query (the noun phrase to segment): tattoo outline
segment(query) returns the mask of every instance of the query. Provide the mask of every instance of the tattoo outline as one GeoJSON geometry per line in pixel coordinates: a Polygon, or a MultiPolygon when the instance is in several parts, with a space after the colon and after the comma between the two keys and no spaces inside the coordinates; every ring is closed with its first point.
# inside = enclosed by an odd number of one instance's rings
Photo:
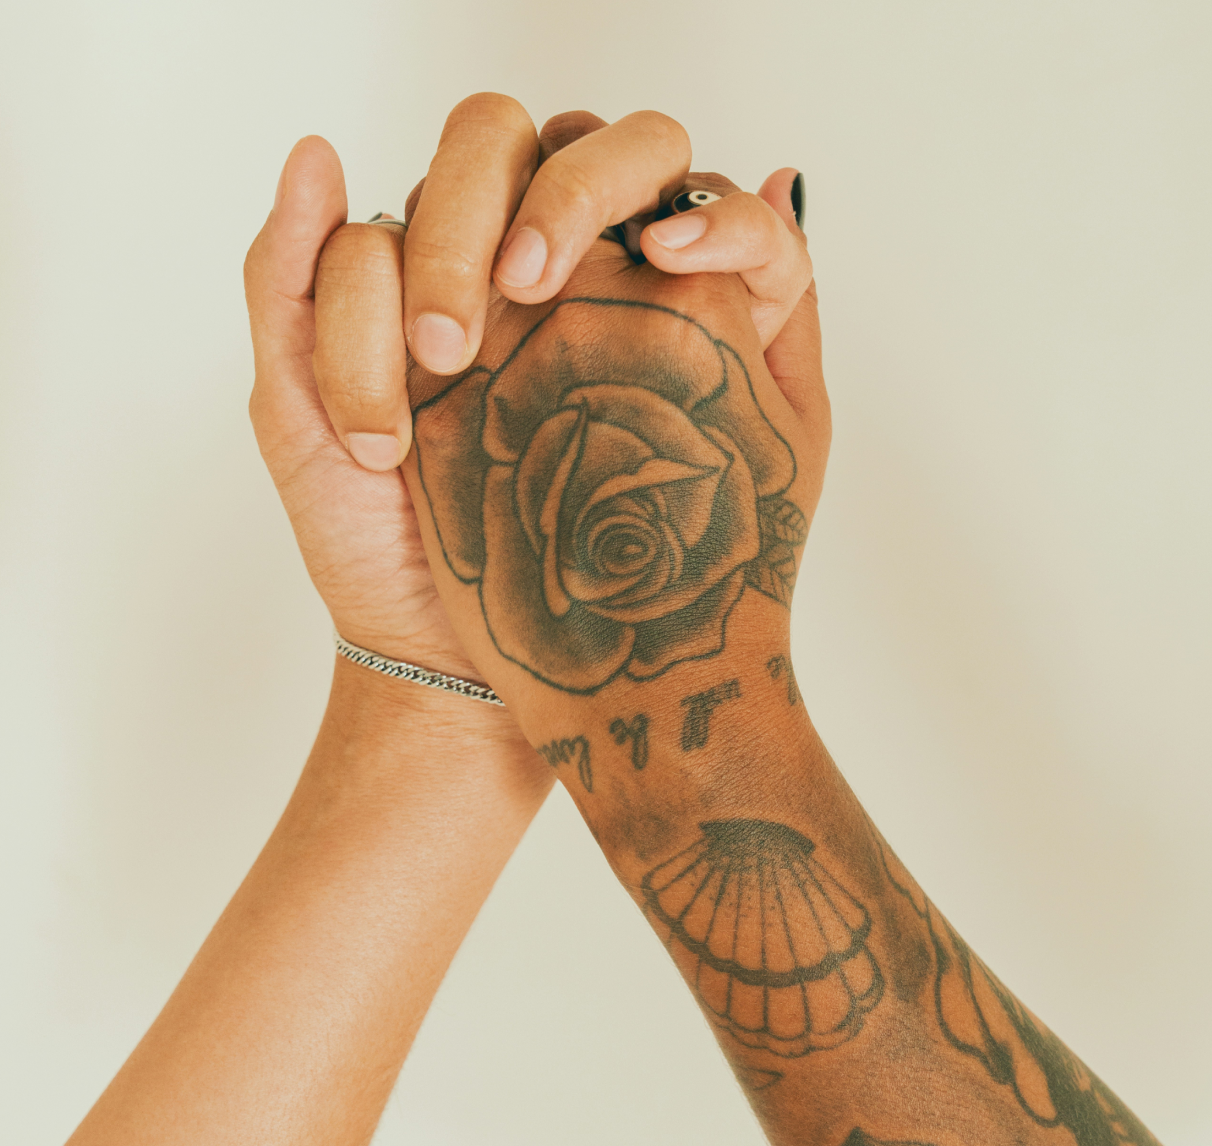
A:
{"type": "Polygon", "coordinates": [[[418,469],[447,565],[462,582],[477,585],[486,627],[499,652],[547,684],[564,691],[590,695],[618,676],[645,681],[684,661],[714,656],[723,650],[728,617],[747,586],[788,605],[797,549],[806,534],[806,517],[785,496],[796,477],[795,455],[762,409],[741,355],[693,318],[670,308],[626,299],[574,298],[561,301],[531,328],[495,371],[476,366],[413,412],[418,469]]]}
{"type": "Polygon", "coordinates": [[[1124,1103],[1009,991],[940,914],[868,818],[868,826],[889,883],[910,905],[926,926],[934,953],[934,1013],[945,1040],[956,1050],[979,1063],[995,1083],[1009,1087],[1020,1109],[1036,1124],[1045,1128],[1064,1127],[1070,1131],[1077,1146],[1156,1146],[1156,1139],[1124,1103]]]}
{"type": "Polygon", "coordinates": [[[855,1127],[840,1146],[931,1146],[931,1144],[915,1140],[889,1140],[877,1138],[865,1132],[860,1127],[855,1127]]]}
{"type": "Polygon", "coordinates": [[[872,925],[870,914],[817,860],[813,841],[785,824],[753,819],[731,819],[700,823],[701,838],[647,873],[641,883],[646,913],[713,1020],[741,1044],[789,1059],[835,1047],[857,1036],[884,993],[884,977],[866,942],[872,925]]]}

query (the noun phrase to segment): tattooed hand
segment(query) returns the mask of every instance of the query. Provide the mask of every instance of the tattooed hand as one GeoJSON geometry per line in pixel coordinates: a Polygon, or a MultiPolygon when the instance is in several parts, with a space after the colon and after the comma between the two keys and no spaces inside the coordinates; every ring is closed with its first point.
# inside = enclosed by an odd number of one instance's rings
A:
{"type": "MultiPolygon", "coordinates": [[[[523,307],[501,299],[493,308],[478,363],[449,382],[417,367],[410,377],[417,449],[405,468],[428,511],[441,576],[456,578],[470,593],[451,590],[477,663],[496,676],[478,649],[525,671],[529,679],[562,692],[591,695],[615,680],[652,681],[675,666],[720,655],[733,612],[748,594],[785,608],[750,608],[750,633],[783,647],[796,560],[822,481],[830,425],[819,364],[814,293],[805,293],[811,272],[787,196],[782,220],[759,198],[735,194],[696,211],[706,240],[762,208],[799,253],[798,301],[793,320],[765,351],[754,318],[751,289],[738,276],[672,276],[657,269],[662,222],[644,232],[648,263],[637,267],[619,245],[599,239],[551,302],[523,307]]],[[[515,706],[526,729],[526,705],[515,706]]]]}
{"type": "MultiPolygon", "coordinates": [[[[452,111],[427,179],[408,197],[409,238],[405,250],[401,225],[345,225],[346,195],[339,160],[323,139],[301,140],[283,171],[277,204],[250,251],[245,270],[258,376],[250,407],[258,441],[295,529],[307,566],[342,635],[366,648],[466,677],[481,675],[460,646],[438,598],[421,544],[411,498],[396,467],[410,441],[411,418],[405,380],[405,330],[413,356],[439,371],[458,369],[476,356],[490,299],[502,302],[498,289],[524,301],[555,292],[602,227],[642,210],[685,177],[690,151],[680,125],[655,113],[640,113],[608,128],[588,112],[556,116],[538,134],[523,108],[506,96],[482,95],[467,99],[452,111]],[[549,253],[538,285],[508,286],[507,275],[519,276],[516,238],[522,231],[521,247],[538,234],[549,253]]],[[[663,256],[670,272],[693,271],[704,265],[740,270],[749,284],[749,306],[768,343],[781,328],[808,270],[807,257],[772,210],[756,196],[740,196],[701,246],[663,256]]],[[[786,201],[793,171],[773,175],[763,194],[786,201]]]]}

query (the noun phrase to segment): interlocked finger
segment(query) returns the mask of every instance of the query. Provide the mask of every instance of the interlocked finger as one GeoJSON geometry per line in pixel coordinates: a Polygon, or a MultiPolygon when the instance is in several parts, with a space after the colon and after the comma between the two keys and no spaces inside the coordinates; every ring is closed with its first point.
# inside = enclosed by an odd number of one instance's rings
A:
{"type": "MultiPolygon", "coordinates": [[[[795,224],[788,194],[786,215],[776,209],[765,195],[736,192],[647,225],[639,241],[645,257],[657,268],[675,274],[710,272],[738,273],[752,296],[753,319],[764,348],[769,345],[787,320],[812,281],[813,269],[802,232],[795,224]]],[[[718,194],[716,187],[704,176],[693,180],[718,194]]]]}
{"type": "Polygon", "coordinates": [[[411,442],[411,419],[406,384],[406,353],[402,322],[403,226],[348,224],[332,234],[321,255],[315,281],[315,343],[313,369],[319,394],[338,437],[359,463],[370,470],[391,470],[400,464],[411,442]]]}

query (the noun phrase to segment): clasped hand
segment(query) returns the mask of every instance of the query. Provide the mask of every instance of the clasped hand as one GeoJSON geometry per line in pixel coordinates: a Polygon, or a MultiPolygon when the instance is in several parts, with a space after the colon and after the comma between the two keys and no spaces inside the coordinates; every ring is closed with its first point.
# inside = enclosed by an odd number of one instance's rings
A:
{"type": "Polygon", "coordinates": [[[801,508],[810,513],[820,489],[829,436],[812,269],[791,202],[794,169],[777,170],[754,196],[715,174],[690,174],[690,143],[680,124],[655,112],[638,112],[611,125],[584,111],[555,116],[538,133],[522,106],[505,96],[477,94],[452,110],[427,176],[407,198],[404,227],[346,223],[346,194],[339,160],[327,142],[311,136],[296,145],[283,170],[275,205],[246,262],[246,283],[256,359],[256,380],[250,407],[258,442],[291,520],[310,573],[343,637],[378,652],[457,675],[485,679],[450,624],[426,559],[412,497],[398,467],[412,444],[412,409],[470,367],[497,367],[521,333],[564,298],[623,295],[690,313],[746,351],[748,364],[773,384],[804,485],[801,508]],[[598,239],[606,228],[652,211],[684,187],[713,190],[723,199],[645,227],[640,239],[647,265],[636,266],[619,244],[598,239]]]}

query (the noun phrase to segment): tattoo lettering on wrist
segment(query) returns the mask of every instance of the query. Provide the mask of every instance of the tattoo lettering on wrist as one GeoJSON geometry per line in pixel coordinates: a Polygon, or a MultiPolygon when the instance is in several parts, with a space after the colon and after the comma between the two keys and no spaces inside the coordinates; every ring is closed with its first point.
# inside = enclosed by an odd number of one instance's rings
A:
{"type": "Polygon", "coordinates": [[[630,723],[621,718],[617,718],[608,726],[616,744],[621,745],[631,740],[631,762],[635,770],[642,770],[647,764],[649,755],[648,736],[649,718],[644,714],[637,714],[630,723]]]}
{"type": "Polygon", "coordinates": [[[798,686],[790,659],[780,654],[767,659],[766,666],[772,680],[778,680],[781,675],[785,678],[787,691],[788,703],[793,706],[799,701],[800,697],[798,686]]]}
{"type": "Polygon", "coordinates": [[[741,697],[739,679],[733,679],[715,686],[701,693],[684,698],[680,703],[686,709],[681,738],[681,747],[684,752],[703,748],[708,743],[710,728],[710,719],[716,707],[727,701],[741,697]]]}
{"type": "Polygon", "coordinates": [[[747,587],[789,606],[798,550],[807,535],[807,518],[786,496],[797,474],[793,452],[762,410],[739,353],[686,313],[632,300],[577,297],[560,303],[526,333],[497,369],[473,368],[415,411],[414,433],[420,474],[447,565],[464,583],[477,585],[486,626],[500,653],[556,689],[591,695],[619,676],[645,682],[684,661],[713,657],[724,649],[727,618],[747,587]]]}
{"type": "Polygon", "coordinates": [[[1047,1128],[1064,1127],[1070,1131],[1077,1146],[1158,1146],[1155,1138],[1122,1101],[1010,992],[937,911],[873,825],[869,826],[890,885],[909,902],[927,928],[934,956],[934,1010],[941,1032],[952,1048],[981,1065],[991,1080],[1010,1089],[1022,1111],[1037,1125],[1047,1128]]]}
{"type": "Polygon", "coordinates": [[[575,763],[581,783],[587,792],[593,793],[593,777],[590,754],[590,743],[584,735],[569,739],[557,739],[537,748],[537,751],[552,768],[557,768],[560,763],[575,763]]]}
{"type": "Polygon", "coordinates": [[[741,1044],[791,1059],[838,1046],[860,1034],[866,1017],[883,998],[883,975],[866,943],[872,925],[869,913],[814,856],[814,842],[786,825],[747,818],[701,823],[702,836],[689,847],[651,870],[640,883],[646,910],[676,962],[715,1021],[741,1044]]]}

